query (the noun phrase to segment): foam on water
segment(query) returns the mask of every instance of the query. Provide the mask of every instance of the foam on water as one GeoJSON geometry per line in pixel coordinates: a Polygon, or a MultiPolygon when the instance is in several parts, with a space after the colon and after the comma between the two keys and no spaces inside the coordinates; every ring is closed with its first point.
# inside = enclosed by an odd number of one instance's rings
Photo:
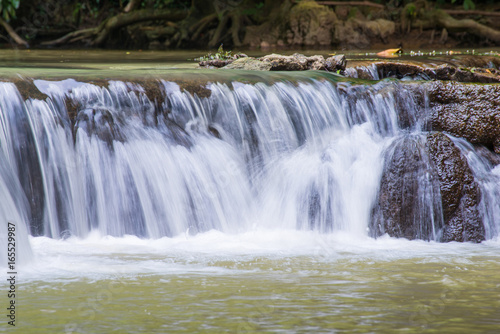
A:
{"type": "Polygon", "coordinates": [[[118,276],[163,275],[201,274],[212,275],[238,275],[260,270],[269,271],[284,269],[279,262],[287,263],[292,267],[300,266],[297,261],[303,257],[308,262],[334,263],[340,261],[371,263],[388,261],[409,260],[416,262],[435,262],[444,265],[475,258],[498,258],[500,247],[500,240],[490,240],[479,245],[467,243],[441,243],[391,238],[387,236],[375,239],[344,232],[326,234],[315,231],[277,230],[255,229],[244,233],[230,234],[214,230],[192,236],[187,234],[171,238],[167,237],[153,240],[139,238],[135,236],[114,237],[100,235],[98,231],[93,232],[86,238],[71,237],[65,240],[42,237],[29,237],[36,258],[32,264],[21,267],[22,279],[26,282],[47,278],[53,281],[61,280],[65,281],[78,278],[101,279],[118,276]],[[263,269],[251,264],[257,262],[269,262],[270,268],[263,269]]]}

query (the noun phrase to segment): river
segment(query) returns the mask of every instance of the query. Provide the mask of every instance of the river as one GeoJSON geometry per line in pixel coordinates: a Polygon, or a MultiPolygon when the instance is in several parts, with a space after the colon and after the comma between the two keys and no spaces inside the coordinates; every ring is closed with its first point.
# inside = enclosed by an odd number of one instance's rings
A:
{"type": "MultiPolygon", "coordinates": [[[[449,136],[466,157],[481,189],[481,204],[486,240],[480,243],[440,243],[442,222],[421,214],[418,223],[434,231],[420,241],[387,236],[370,237],[370,222],[384,168],[385,153],[401,138],[416,138],[415,143],[425,142],[427,107],[420,102],[426,93],[418,82],[402,85],[398,80],[367,81],[342,78],[328,73],[264,73],[199,70],[180,53],[113,52],[41,51],[4,52],[4,82],[0,83],[0,213],[2,273],[0,302],[3,313],[0,332],[39,333],[222,333],[498,333],[500,326],[500,168],[484,160],[475,148],[460,138],[449,136]],[[6,248],[9,226],[15,226],[15,264],[9,264],[6,248]],[[9,325],[9,304],[15,300],[15,326],[9,325]],[[14,283],[7,281],[15,275],[15,297],[6,296],[14,283]],[[409,124],[401,125],[399,116],[404,111],[409,124]]],[[[440,199],[422,193],[421,206],[426,213],[435,209],[440,199]]],[[[431,181],[422,188],[435,187],[431,181]]]]}

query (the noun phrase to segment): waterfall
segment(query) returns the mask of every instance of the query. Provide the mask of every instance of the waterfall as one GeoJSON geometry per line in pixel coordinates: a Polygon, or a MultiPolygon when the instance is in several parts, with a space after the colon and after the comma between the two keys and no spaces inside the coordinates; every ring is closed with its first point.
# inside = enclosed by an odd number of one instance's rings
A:
{"type": "MultiPolygon", "coordinates": [[[[386,162],[402,137],[422,136],[427,109],[419,89],[388,80],[370,85],[312,79],[251,83],[215,81],[206,85],[207,96],[190,93],[174,82],[166,80],[155,81],[163,95],[154,101],[142,85],[121,81],[111,81],[105,86],[71,80],[53,81],[35,80],[34,84],[47,98],[22,98],[13,83],[0,83],[0,153],[2,159],[0,185],[3,200],[0,207],[3,218],[22,222],[32,235],[43,235],[55,238],[74,236],[84,237],[92,231],[98,231],[103,235],[121,236],[129,234],[149,238],[198,233],[214,229],[233,234],[255,228],[316,230],[323,232],[345,231],[360,235],[368,235],[386,162]],[[14,216],[5,218],[8,211],[14,216]]],[[[438,190],[423,166],[417,178],[420,213],[411,216],[424,225],[422,239],[439,239],[442,223],[438,190]]],[[[496,236],[498,231],[498,170],[484,167],[485,162],[478,158],[470,158],[475,175],[484,174],[481,185],[488,239],[496,236]]],[[[467,151],[474,152],[473,146],[467,146],[467,151]]]]}

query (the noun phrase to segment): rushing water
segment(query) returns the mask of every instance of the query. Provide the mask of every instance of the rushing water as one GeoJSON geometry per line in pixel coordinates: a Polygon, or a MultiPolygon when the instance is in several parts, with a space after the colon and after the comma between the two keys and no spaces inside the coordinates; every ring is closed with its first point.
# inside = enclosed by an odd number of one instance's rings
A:
{"type": "MultiPolygon", "coordinates": [[[[452,138],[467,158],[482,190],[481,210],[488,240],[480,244],[438,243],[442,221],[433,221],[426,212],[440,210],[434,185],[422,178],[418,222],[431,228],[431,241],[410,241],[388,237],[370,238],[369,225],[387,153],[406,137],[422,141],[427,111],[423,89],[393,81],[373,83],[352,83],[331,77],[263,75],[255,80],[211,80],[199,94],[190,93],[163,74],[156,81],[162,96],[153,101],[141,84],[117,79],[104,86],[76,80],[34,80],[35,87],[47,97],[23,99],[14,83],[0,82],[0,214],[3,245],[8,222],[16,222],[19,260],[17,329],[22,333],[55,332],[79,333],[140,332],[392,332],[495,332],[500,326],[500,245],[498,241],[500,214],[500,171],[463,140],[452,138]]],[[[12,330],[3,322],[0,331],[12,330]]],[[[0,253],[6,259],[5,246],[0,253]]]]}

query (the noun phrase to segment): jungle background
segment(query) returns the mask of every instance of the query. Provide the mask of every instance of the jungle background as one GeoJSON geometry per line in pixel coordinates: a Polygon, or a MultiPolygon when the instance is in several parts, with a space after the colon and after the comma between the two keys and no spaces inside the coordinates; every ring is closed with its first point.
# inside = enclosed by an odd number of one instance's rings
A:
{"type": "Polygon", "coordinates": [[[217,48],[222,42],[225,48],[305,48],[370,49],[387,47],[420,48],[487,47],[500,46],[500,2],[493,0],[439,0],[433,1],[383,0],[361,1],[223,0],[206,1],[200,0],[86,0],[82,1],[12,0],[0,0],[0,35],[3,48],[95,48],[160,50],[217,48]]]}

